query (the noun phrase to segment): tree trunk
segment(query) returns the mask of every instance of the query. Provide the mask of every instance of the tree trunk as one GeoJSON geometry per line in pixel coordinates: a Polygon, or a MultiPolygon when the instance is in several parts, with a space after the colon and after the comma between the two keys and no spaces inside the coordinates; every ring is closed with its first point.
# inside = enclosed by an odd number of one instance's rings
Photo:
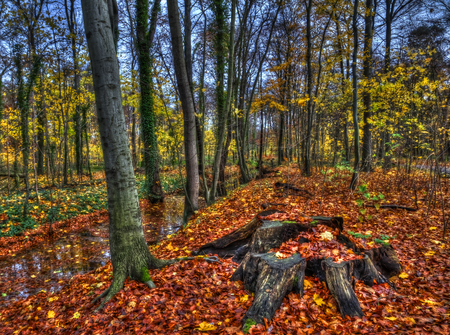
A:
{"type": "Polygon", "coordinates": [[[303,171],[306,176],[309,176],[311,173],[311,147],[313,120],[312,95],[312,90],[313,80],[312,76],[311,53],[312,46],[311,25],[311,18],[312,0],[308,0],[308,2],[306,5],[306,13],[307,27],[306,31],[307,39],[307,49],[306,53],[307,73],[307,93],[308,97],[307,108],[307,112],[306,133],[304,141],[303,139],[304,147],[304,162],[303,171]]]}
{"type": "Polygon", "coordinates": [[[37,121],[38,125],[37,130],[37,175],[44,175],[44,167],[45,145],[45,131],[46,121],[45,100],[45,95],[43,82],[45,77],[41,75],[39,79],[38,90],[40,93],[39,99],[36,99],[37,115],[37,121]]]}
{"type": "Polygon", "coordinates": [[[157,15],[159,8],[160,0],[155,1],[151,12],[150,25],[149,29],[149,2],[145,0],[136,0],[136,33],[140,86],[141,91],[140,100],[141,126],[142,138],[144,149],[144,165],[146,178],[145,183],[145,189],[146,195],[152,203],[160,202],[164,200],[164,195],[159,175],[159,161],[160,159],[156,131],[156,117],[154,108],[152,66],[152,59],[150,53],[156,28],[157,15]]]}
{"type": "MultiPolygon", "coordinates": [[[[362,170],[368,172],[371,170],[372,152],[372,143],[371,124],[370,124],[372,115],[371,94],[367,89],[363,96],[364,107],[365,107],[363,118],[364,124],[364,130],[362,150],[362,170]]],[[[364,72],[364,78],[367,82],[368,85],[372,77],[372,51],[373,29],[375,14],[373,8],[373,0],[366,0],[365,28],[364,45],[364,58],[363,62],[364,72]]]]}
{"type": "Polygon", "coordinates": [[[183,220],[186,223],[192,215],[198,208],[199,180],[197,150],[196,143],[195,112],[193,97],[191,91],[184,56],[181,28],[178,11],[178,5],[176,0],[169,0],[167,3],[172,45],[172,53],[173,57],[178,90],[182,104],[184,125],[184,137],[187,181],[186,186],[185,206],[183,220]]]}
{"type": "Polygon", "coordinates": [[[123,286],[124,282],[127,277],[147,283],[151,287],[155,287],[148,273],[148,268],[160,268],[172,262],[159,260],[150,254],[143,232],[140,209],[128,139],[125,126],[125,120],[122,107],[119,68],[114,42],[113,31],[108,15],[108,4],[101,0],[81,0],[86,36],[88,44],[92,69],[98,121],[105,165],[108,199],[109,223],[109,236],[111,256],[114,277],[110,287],[95,300],[104,298],[97,310],[103,307],[123,286]]]}
{"type": "Polygon", "coordinates": [[[357,22],[358,6],[359,0],[355,0],[354,4],[353,23],[354,47],[353,53],[352,68],[353,99],[352,110],[353,114],[354,132],[354,146],[355,150],[354,171],[352,176],[352,180],[350,186],[351,189],[355,189],[359,175],[360,154],[359,141],[359,130],[358,109],[357,105],[358,101],[357,82],[357,64],[358,42],[358,31],[357,22]]]}

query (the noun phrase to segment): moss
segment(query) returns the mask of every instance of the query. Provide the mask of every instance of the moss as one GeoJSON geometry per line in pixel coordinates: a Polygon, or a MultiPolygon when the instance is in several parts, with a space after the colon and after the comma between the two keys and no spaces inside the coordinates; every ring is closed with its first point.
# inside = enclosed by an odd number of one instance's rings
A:
{"type": "Polygon", "coordinates": [[[294,224],[298,222],[294,221],[284,221],[281,223],[286,224],[294,224]]]}
{"type": "Polygon", "coordinates": [[[294,279],[294,283],[293,281],[294,286],[296,286],[298,282],[298,276],[295,276],[294,279]]]}
{"type": "Polygon", "coordinates": [[[148,269],[146,267],[142,267],[141,272],[142,272],[141,281],[145,283],[146,282],[150,281],[151,279],[150,274],[149,276],[148,269]]]}
{"type": "Polygon", "coordinates": [[[254,320],[250,318],[248,318],[245,323],[243,328],[243,332],[246,334],[248,334],[249,331],[252,326],[257,324],[258,323],[254,320]]]}

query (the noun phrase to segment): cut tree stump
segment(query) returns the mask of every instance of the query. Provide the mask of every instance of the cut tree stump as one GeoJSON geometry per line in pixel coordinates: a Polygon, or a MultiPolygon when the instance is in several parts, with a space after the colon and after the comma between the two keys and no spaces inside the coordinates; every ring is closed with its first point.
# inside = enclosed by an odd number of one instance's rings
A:
{"type": "Polygon", "coordinates": [[[353,267],[351,262],[334,263],[330,258],[322,261],[322,266],[325,272],[326,278],[326,284],[328,289],[336,301],[340,311],[343,316],[358,317],[362,317],[363,313],[360,306],[359,300],[358,300],[350,282],[352,278],[353,267]]]}
{"type": "MultiPolygon", "coordinates": [[[[318,224],[322,224],[341,231],[343,230],[343,217],[312,217],[312,223],[300,223],[289,221],[268,221],[260,218],[273,214],[285,212],[274,210],[266,210],[258,214],[246,225],[214,241],[207,243],[194,252],[193,255],[217,254],[220,258],[226,258],[233,257],[233,261],[240,263],[248,251],[255,253],[263,253],[267,252],[272,248],[277,248],[284,242],[296,237],[301,232],[306,231],[310,231],[318,224]]],[[[308,242],[305,238],[302,242],[308,242]]]]}
{"type": "Polygon", "coordinates": [[[267,253],[259,254],[249,253],[230,279],[234,281],[239,280],[243,281],[245,289],[256,294],[255,295],[252,305],[245,315],[242,321],[243,325],[248,324],[264,323],[264,319],[271,320],[277,310],[280,306],[286,294],[293,291],[303,294],[303,290],[306,262],[299,254],[295,254],[288,258],[282,259],[278,259],[274,253],[267,253]]]}
{"type": "Polygon", "coordinates": [[[250,222],[245,225],[226,235],[214,241],[207,243],[201,247],[193,254],[197,255],[216,254],[220,257],[223,258],[233,257],[238,249],[244,246],[251,240],[252,236],[257,229],[262,225],[262,221],[260,217],[271,215],[277,213],[285,213],[277,210],[267,210],[257,214],[250,222]]]}
{"type": "Polygon", "coordinates": [[[377,270],[382,274],[388,278],[399,274],[402,270],[401,264],[395,251],[391,245],[387,244],[378,248],[372,249],[364,252],[369,256],[377,270]]]}
{"type": "MultiPolygon", "coordinates": [[[[325,282],[328,289],[335,300],[342,316],[362,317],[363,313],[353,287],[356,279],[362,281],[365,285],[372,286],[376,283],[388,283],[392,285],[387,278],[400,273],[402,268],[396,253],[389,243],[370,250],[359,249],[346,235],[339,234],[336,239],[339,243],[344,244],[356,254],[362,255],[363,259],[355,259],[338,263],[333,262],[331,258],[327,259],[318,258],[306,260],[299,254],[295,254],[288,258],[278,259],[275,253],[269,253],[271,249],[280,247],[286,241],[297,238],[301,232],[315,232],[315,226],[319,224],[326,225],[342,232],[344,228],[344,223],[342,217],[312,217],[313,222],[301,223],[289,221],[266,221],[263,217],[279,212],[272,210],[260,213],[246,225],[215,241],[206,244],[200,248],[197,254],[205,253],[213,253],[223,257],[228,257],[234,255],[233,261],[241,264],[231,277],[233,281],[242,280],[246,290],[255,293],[253,302],[242,321],[244,330],[248,330],[252,324],[264,324],[264,319],[271,320],[286,294],[292,291],[303,295],[305,274],[317,277],[321,282],[325,282]]],[[[309,239],[299,238],[298,243],[306,243],[309,239]]]]}
{"type": "MultiPolygon", "coordinates": [[[[267,253],[271,248],[276,248],[282,245],[282,243],[298,236],[302,232],[310,231],[311,227],[293,222],[267,221],[263,221],[262,226],[255,231],[249,245],[249,252],[254,253],[267,253]]],[[[305,238],[303,242],[308,242],[305,238]]]]}

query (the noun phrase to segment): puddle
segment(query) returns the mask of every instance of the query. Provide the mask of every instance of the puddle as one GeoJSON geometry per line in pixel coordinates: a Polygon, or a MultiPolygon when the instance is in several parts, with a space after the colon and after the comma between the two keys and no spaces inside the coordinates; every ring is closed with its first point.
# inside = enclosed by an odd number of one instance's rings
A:
{"type": "MultiPolygon", "coordinates": [[[[110,259],[108,235],[108,225],[106,222],[79,233],[69,234],[55,241],[40,246],[4,260],[0,262],[0,308],[5,307],[9,301],[24,299],[30,295],[35,294],[43,290],[50,292],[59,290],[65,282],[61,279],[68,279],[76,275],[85,273],[105,265],[110,259]]],[[[184,197],[166,197],[164,204],[150,205],[146,208],[142,208],[142,215],[145,238],[149,244],[154,243],[166,236],[174,233],[181,228],[184,205],[184,197]]]]}

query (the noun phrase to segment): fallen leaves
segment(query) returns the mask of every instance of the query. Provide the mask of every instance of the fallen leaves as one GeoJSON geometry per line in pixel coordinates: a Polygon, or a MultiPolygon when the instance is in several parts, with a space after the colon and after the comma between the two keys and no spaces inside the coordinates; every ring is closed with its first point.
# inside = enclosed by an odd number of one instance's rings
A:
{"type": "MultiPolygon", "coordinates": [[[[448,315],[450,311],[447,301],[450,288],[448,239],[441,239],[442,243],[433,242],[442,237],[442,226],[436,220],[426,218],[424,213],[415,212],[410,215],[384,210],[368,209],[368,213],[377,213],[372,222],[360,224],[357,219],[358,211],[351,193],[338,182],[344,181],[347,187],[351,176],[343,176],[324,186],[325,194],[322,208],[319,199],[304,200],[287,194],[285,203],[290,205],[282,219],[302,222],[302,214],[332,216],[343,212],[347,217],[344,225],[359,234],[373,236],[363,239],[346,234],[359,247],[370,248],[376,245],[375,238],[385,241],[383,235],[390,236],[389,242],[396,250],[404,268],[396,283],[398,293],[382,283],[369,287],[357,281],[354,289],[366,316],[362,319],[341,318],[334,300],[324,285],[317,278],[307,277],[304,283],[305,293],[303,297],[293,293],[288,294],[271,322],[253,328],[254,334],[275,334],[297,334],[406,333],[449,334],[448,315]],[[429,257],[423,254],[435,252],[429,257]],[[430,224],[437,228],[429,230],[430,224]]],[[[101,313],[94,315],[89,303],[110,284],[112,269],[110,264],[89,273],[69,279],[62,276],[63,289],[58,294],[59,299],[50,301],[54,294],[49,290],[12,303],[7,309],[0,309],[0,324],[6,335],[20,329],[28,329],[28,333],[93,333],[107,330],[113,333],[197,334],[201,332],[237,334],[241,332],[241,320],[254,299],[244,288],[242,282],[229,282],[236,265],[229,260],[211,264],[199,259],[169,266],[162,270],[151,270],[150,274],[158,287],[152,291],[142,284],[127,279],[123,290],[117,294],[101,313]],[[48,318],[49,310],[54,311],[54,317],[48,318]],[[95,287],[100,282],[105,284],[101,287],[95,287]],[[133,309],[129,314],[127,308],[133,309]]],[[[213,206],[196,214],[186,230],[172,235],[169,241],[163,239],[159,245],[149,247],[156,256],[163,259],[184,256],[186,248],[193,250],[244,225],[258,212],[261,199],[271,199],[275,194],[269,187],[274,183],[272,179],[252,182],[246,187],[233,192],[229,198],[219,201],[220,207],[213,206]],[[249,212],[236,210],[245,203],[249,212]]],[[[285,250],[276,250],[287,255],[295,248],[306,255],[319,255],[320,250],[329,250],[331,256],[336,257],[336,249],[340,252],[338,258],[351,255],[351,249],[341,249],[330,241],[315,240],[312,244],[287,244],[285,250]],[[315,250],[302,250],[301,245],[307,245],[315,250]]],[[[383,191],[387,198],[395,196],[381,188],[389,187],[397,193],[397,179],[374,173],[367,176],[368,185],[376,191],[383,191]]],[[[293,170],[290,181],[297,179],[299,188],[314,189],[313,182],[321,183],[322,175],[306,179],[293,170]]],[[[56,233],[62,228],[72,233],[71,224],[77,225],[77,220],[70,220],[66,227],[57,226],[56,233]]],[[[408,195],[407,183],[400,184],[401,192],[408,195]]],[[[316,227],[316,236],[322,232],[316,227]]]]}
{"type": "Polygon", "coordinates": [[[398,277],[402,279],[405,279],[409,277],[409,275],[407,273],[403,272],[399,274],[398,277]]]}
{"type": "Polygon", "coordinates": [[[198,328],[196,328],[197,330],[202,331],[212,331],[217,329],[217,327],[210,323],[205,322],[201,322],[203,323],[200,323],[198,328]]]}
{"type": "Polygon", "coordinates": [[[320,307],[320,306],[325,305],[325,303],[321,297],[317,294],[314,294],[313,299],[316,304],[320,307]]]}

